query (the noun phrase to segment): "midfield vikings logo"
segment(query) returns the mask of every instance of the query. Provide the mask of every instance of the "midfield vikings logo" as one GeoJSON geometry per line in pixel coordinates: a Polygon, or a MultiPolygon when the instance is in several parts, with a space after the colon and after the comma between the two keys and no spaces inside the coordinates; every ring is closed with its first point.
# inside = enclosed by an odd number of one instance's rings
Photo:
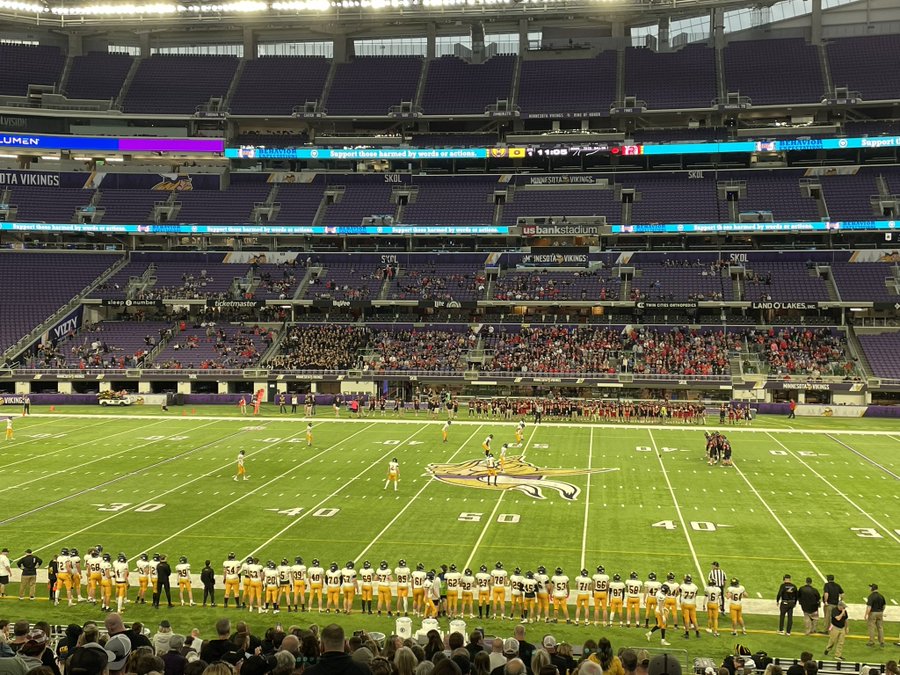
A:
{"type": "Polygon", "coordinates": [[[579,487],[570,483],[553,479],[554,477],[573,476],[582,476],[618,470],[609,468],[587,469],[552,469],[540,468],[524,460],[519,456],[511,456],[504,461],[503,469],[497,477],[497,485],[488,482],[488,469],[482,460],[475,459],[459,463],[429,464],[425,470],[435,479],[448,484],[467,487],[499,491],[514,490],[519,491],[535,499],[545,499],[543,489],[556,490],[562,498],[571,501],[576,500],[581,491],[579,487]]]}

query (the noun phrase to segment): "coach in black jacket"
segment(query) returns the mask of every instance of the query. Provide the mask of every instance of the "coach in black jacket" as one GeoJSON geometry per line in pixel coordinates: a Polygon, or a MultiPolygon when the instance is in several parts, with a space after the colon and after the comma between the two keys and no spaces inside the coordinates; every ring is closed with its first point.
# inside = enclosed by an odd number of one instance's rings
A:
{"type": "Polygon", "coordinates": [[[817,632],[818,616],[818,612],[821,605],[821,597],[818,589],[812,586],[812,579],[808,576],[804,585],[798,589],[798,598],[804,617],[804,623],[805,635],[809,635],[813,633],[817,632]]]}
{"type": "Polygon", "coordinates": [[[172,571],[165,555],[162,555],[157,568],[157,586],[153,595],[153,607],[158,609],[161,596],[164,589],[169,608],[173,607],[171,600],[170,578],[172,571]]]}
{"type": "Polygon", "coordinates": [[[785,618],[787,619],[786,634],[791,635],[793,619],[793,612],[797,603],[798,595],[798,588],[791,580],[791,575],[788,574],[783,576],[783,582],[780,587],[777,594],[776,599],[779,609],[779,634],[785,634],[785,618]]]}

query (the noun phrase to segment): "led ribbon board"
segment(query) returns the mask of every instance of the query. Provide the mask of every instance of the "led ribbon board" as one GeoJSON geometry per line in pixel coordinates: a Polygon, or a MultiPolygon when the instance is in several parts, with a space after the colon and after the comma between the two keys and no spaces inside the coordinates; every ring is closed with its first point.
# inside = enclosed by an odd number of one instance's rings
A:
{"type": "Polygon", "coordinates": [[[220,139],[191,138],[105,137],[26,134],[1,133],[0,144],[2,148],[63,151],[89,151],[126,153],[149,152],[176,153],[221,154],[224,149],[224,140],[220,139]]]}

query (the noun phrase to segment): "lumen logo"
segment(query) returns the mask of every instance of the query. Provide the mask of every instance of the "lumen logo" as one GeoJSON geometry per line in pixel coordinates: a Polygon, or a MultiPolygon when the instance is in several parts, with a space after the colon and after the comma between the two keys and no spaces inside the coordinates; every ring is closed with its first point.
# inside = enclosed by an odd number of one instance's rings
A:
{"type": "Polygon", "coordinates": [[[11,136],[5,135],[0,138],[0,145],[7,146],[15,146],[19,147],[30,146],[39,146],[40,142],[40,139],[36,137],[22,136],[11,136]]]}

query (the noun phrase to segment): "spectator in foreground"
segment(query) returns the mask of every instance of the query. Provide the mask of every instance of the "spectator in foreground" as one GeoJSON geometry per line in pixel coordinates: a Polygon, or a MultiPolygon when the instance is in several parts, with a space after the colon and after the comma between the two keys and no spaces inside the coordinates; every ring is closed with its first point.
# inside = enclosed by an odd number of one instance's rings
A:
{"type": "Polygon", "coordinates": [[[354,661],[345,651],[346,646],[343,628],[336,624],[330,624],[321,631],[321,646],[322,654],[317,664],[304,671],[309,675],[369,675],[370,669],[354,661]]]}

